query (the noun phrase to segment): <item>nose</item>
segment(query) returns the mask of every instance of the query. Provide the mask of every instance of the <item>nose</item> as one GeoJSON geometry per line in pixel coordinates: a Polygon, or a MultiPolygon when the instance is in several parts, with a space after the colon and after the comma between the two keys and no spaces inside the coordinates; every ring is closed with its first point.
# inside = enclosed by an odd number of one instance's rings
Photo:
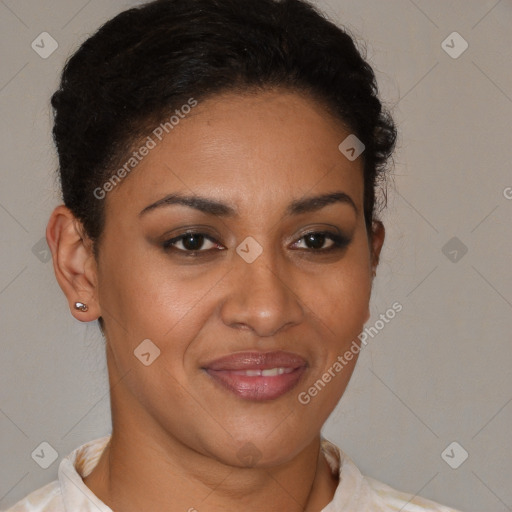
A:
{"type": "Polygon", "coordinates": [[[229,285],[226,299],[221,306],[221,316],[225,325],[233,328],[251,330],[258,336],[265,337],[273,336],[280,331],[301,323],[304,317],[304,308],[297,291],[291,281],[291,272],[287,271],[282,264],[278,269],[273,256],[264,251],[254,262],[248,263],[235,255],[234,269],[229,274],[229,285]]]}

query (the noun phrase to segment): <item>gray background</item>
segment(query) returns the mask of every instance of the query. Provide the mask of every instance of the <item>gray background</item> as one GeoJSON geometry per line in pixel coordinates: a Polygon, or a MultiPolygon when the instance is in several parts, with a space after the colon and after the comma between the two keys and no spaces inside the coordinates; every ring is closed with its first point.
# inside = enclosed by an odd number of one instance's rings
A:
{"type": "MultiPolygon", "coordinates": [[[[468,511],[512,511],[512,424],[512,278],[510,267],[512,248],[512,148],[511,133],[512,95],[512,2],[508,0],[443,1],[439,0],[320,0],[316,3],[335,21],[347,25],[367,46],[369,59],[376,70],[384,99],[391,107],[401,131],[393,186],[384,218],[388,236],[373,293],[371,326],[396,300],[404,309],[373,338],[362,352],[355,375],[341,403],[326,425],[325,435],[340,445],[365,473],[398,488],[468,511]],[[457,58],[451,57],[441,43],[456,30],[470,46],[457,58]],[[455,470],[442,459],[444,449],[455,440],[460,446],[449,452],[451,463],[459,461],[464,448],[470,457],[455,470]]],[[[1,128],[0,215],[2,263],[0,267],[0,311],[2,354],[0,361],[0,508],[5,508],[35,489],[56,478],[58,461],[80,444],[110,432],[109,391],[101,337],[95,324],[82,324],[72,318],[54,276],[42,238],[49,214],[58,201],[54,172],[57,162],[51,142],[49,101],[65,59],[99,25],[118,12],[137,3],[124,0],[50,0],[0,0],[0,118],[1,128]],[[45,440],[60,456],[47,470],[39,467],[30,455],[45,440]],[[58,50],[43,60],[30,45],[45,30],[58,42],[58,50]]],[[[461,49],[461,40],[446,40],[452,53],[461,49]]]]}

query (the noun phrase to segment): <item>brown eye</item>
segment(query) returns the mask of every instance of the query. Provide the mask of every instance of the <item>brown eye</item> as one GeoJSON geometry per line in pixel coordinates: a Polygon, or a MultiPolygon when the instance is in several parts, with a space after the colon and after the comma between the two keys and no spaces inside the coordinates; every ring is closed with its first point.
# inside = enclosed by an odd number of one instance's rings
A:
{"type": "Polygon", "coordinates": [[[192,251],[201,249],[205,241],[204,235],[198,234],[190,234],[182,238],[182,243],[183,247],[187,250],[192,250],[192,251]]]}
{"type": "Polygon", "coordinates": [[[305,243],[308,248],[315,249],[320,249],[324,246],[326,238],[325,234],[319,233],[313,233],[306,235],[304,238],[305,243]]]}
{"type": "Polygon", "coordinates": [[[165,250],[171,250],[194,253],[195,252],[205,252],[215,248],[220,248],[221,246],[208,236],[202,233],[190,233],[185,233],[165,242],[163,245],[165,250]]]}
{"type": "Polygon", "coordinates": [[[294,244],[293,249],[308,249],[314,252],[327,252],[327,251],[345,248],[350,242],[348,238],[335,233],[327,232],[311,232],[300,238],[299,241],[294,244]],[[328,242],[327,246],[324,245],[328,242]],[[300,245],[302,241],[302,247],[300,245]]]}

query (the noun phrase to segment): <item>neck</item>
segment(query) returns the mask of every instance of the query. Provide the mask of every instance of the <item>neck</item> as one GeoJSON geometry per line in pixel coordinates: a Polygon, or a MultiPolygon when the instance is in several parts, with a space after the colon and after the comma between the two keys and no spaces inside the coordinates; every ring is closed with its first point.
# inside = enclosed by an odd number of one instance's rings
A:
{"type": "MultiPolygon", "coordinates": [[[[143,510],[158,510],[163,512],[225,511],[261,511],[318,512],[331,501],[338,481],[333,477],[320,449],[320,438],[316,439],[290,462],[282,466],[263,469],[257,468],[236,468],[194,453],[189,453],[187,458],[176,456],[176,451],[170,451],[146,434],[128,432],[123,436],[114,431],[111,439],[94,470],[83,482],[107,505],[117,512],[133,512],[143,510]]],[[[186,453],[188,448],[182,447],[181,454],[186,453]]]]}

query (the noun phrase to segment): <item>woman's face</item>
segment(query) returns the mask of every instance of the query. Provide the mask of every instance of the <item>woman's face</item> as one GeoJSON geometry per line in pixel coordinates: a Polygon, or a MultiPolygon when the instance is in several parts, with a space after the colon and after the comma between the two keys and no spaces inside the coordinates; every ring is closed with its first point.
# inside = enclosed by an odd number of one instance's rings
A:
{"type": "Polygon", "coordinates": [[[380,230],[373,238],[373,258],[363,211],[363,179],[361,158],[350,162],[337,147],[350,134],[311,99],[283,91],[245,95],[227,94],[202,102],[161,141],[153,136],[157,144],[122,183],[106,196],[106,220],[97,263],[97,295],[109,346],[109,368],[114,376],[112,400],[116,416],[130,417],[133,424],[156,430],[200,453],[240,467],[249,459],[262,465],[284,463],[312,442],[345,390],[356,361],[356,356],[338,372],[332,366],[353,344],[367,319],[373,268],[384,235],[380,230]],[[330,369],[331,379],[312,395],[306,392],[330,369]]]}

